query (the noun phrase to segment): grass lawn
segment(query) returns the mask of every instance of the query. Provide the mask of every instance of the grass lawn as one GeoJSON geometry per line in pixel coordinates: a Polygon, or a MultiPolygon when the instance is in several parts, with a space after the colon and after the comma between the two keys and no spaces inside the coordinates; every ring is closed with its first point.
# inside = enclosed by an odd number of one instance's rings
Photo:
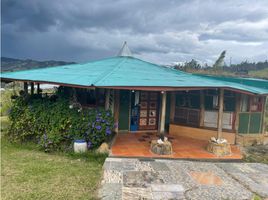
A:
{"type": "Polygon", "coordinates": [[[93,153],[89,153],[84,155],[70,155],[48,154],[37,150],[31,145],[25,145],[11,144],[2,136],[1,141],[1,199],[65,199],[96,199],[96,190],[101,177],[102,165],[105,159],[106,155],[98,155],[93,153]]]}
{"type": "Polygon", "coordinates": [[[5,131],[7,129],[9,121],[8,118],[8,116],[0,116],[1,130],[1,132],[5,131]]]}
{"type": "Polygon", "coordinates": [[[250,71],[249,70],[249,75],[253,77],[263,78],[267,79],[268,77],[268,68],[266,68],[262,70],[250,71]]]}

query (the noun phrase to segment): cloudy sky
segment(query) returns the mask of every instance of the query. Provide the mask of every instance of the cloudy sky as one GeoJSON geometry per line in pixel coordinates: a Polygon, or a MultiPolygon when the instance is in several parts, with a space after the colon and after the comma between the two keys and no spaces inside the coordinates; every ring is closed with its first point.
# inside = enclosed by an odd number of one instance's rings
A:
{"type": "Polygon", "coordinates": [[[2,0],[1,50],[2,56],[43,60],[60,60],[82,62],[113,56],[117,54],[123,42],[127,41],[130,48],[135,56],[150,61],[162,64],[188,61],[193,58],[201,62],[213,63],[223,50],[227,50],[226,60],[228,64],[231,56],[234,64],[245,60],[252,61],[262,61],[268,59],[268,0],[261,0],[238,0],[223,1],[219,0],[173,0],[98,0],[2,0]]]}

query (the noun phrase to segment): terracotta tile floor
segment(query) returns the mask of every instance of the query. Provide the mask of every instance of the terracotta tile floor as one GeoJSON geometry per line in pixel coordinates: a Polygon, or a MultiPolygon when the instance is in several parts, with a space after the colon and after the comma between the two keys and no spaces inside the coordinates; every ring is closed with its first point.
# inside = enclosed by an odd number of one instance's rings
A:
{"type": "Polygon", "coordinates": [[[155,154],[150,151],[150,141],[153,139],[158,139],[156,133],[152,133],[148,132],[149,133],[119,133],[116,137],[111,150],[111,156],[133,157],[161,158],[174,158],[197,159],[241,159],[242,155],[238,147],[233,144],[231,148],[232,150],[232,154],[227,156],[218,157],[206,151],[205,148],[209,142],[202,140],[200,140],[172,135],[168,135],[170,141],[171,141],[173,149],[173,155],[159,155],[155,154]]]}

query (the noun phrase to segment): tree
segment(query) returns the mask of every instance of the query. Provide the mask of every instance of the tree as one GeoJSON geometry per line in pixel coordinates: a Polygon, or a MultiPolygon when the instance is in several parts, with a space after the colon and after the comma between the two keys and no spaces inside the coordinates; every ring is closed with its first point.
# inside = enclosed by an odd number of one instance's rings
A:
{"type": "Polygon", "coordinates": [[[217,70],[223,67],[224,63],[225,53],[226,55],[226,50],[224,50],[220,55],[218,59],[216,61],[213,66],[213,68],[217,70]]]}
{"type": "Polygon", "coordinates": [[[186,62],[184,67],[185,69],[185,71],[191,71],[200,69],[201,68],[200,64],[195,60],[193,58],[190,62],[186,62]]]}
{"type": "Polygon", "coordinates": [[[183,64],[179,63],[174,66],[174,68],[180,70],[190,72],[195,71],[201,69],[201,66],[196,60],[192,59],[191,61],[187,62],[186,62],[183,64]]]}

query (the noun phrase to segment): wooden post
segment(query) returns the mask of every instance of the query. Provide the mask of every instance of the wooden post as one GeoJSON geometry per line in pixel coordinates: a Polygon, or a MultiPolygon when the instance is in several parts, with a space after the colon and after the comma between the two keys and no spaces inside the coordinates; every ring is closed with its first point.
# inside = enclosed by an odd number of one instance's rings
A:
{"type": "Polygon", "coordinates": [[[35,94],[34,93],[34,82],[31,82],[31,95],[35,94]]]}
{"type": "Polygon", "coordinates": [[[119,114],[120,98],[120,90],[115,90],[115,96],[114,111],[114,120],[117,126],[115,128],[115,132],[118,133],[119,119],[119,114]]]}
{"type": "Polygon", "coordinates": [[[236,93],[236,99],[235,114],[235,124],[234,128],[237,135],[238,134],[239,122],[239,115],[241,108],[241,95],[238,93],[236,93]]]}
{"type": "Polygon", "coordinates": [[[37,83],[37,94],[40,94],[40,85],[41,84],[37,83]]]}
{"type": "Polygon", "coordinates": [[[28,94],[28,83],[26,82],[24,82],[24,90],[25,94],[28,94]]]}
{"type": "Polygon", "coordinates": [[[165,123],[166,107],[166,92],[164,92],[163,94],[162,92],[161,111],[160,126],[160,133],[164,133],[165,131],[165,123]]]}
{"type": "Polygon", "coordinates": [[[108,110],[109,108],[109,103],[110,93],[110,89],[106,89],[105,102],[105,110],[108,110]]]}
{"type": "Polygon", "coordinates": [[[171,92],[170,103],[170,123],[174,123],[175,112],[176,98],[175,92],[171,92]]]}
{"type": "Polygon", "coordinates": [[[263,103],[262,118],[262,133],[265,134],[266,130],[265,131],[266,125],[266,119],[265,121],[266,117],[266,111],[267,113],[266,108],[267,102],[267,98],[265,95],[263,98],[263,103]]]}
{"type": "Polygon", "coordinates": [[[204,126],[204,120],[205,106],[205,97],[204,92],[202,89],[200,92],[200,117],[199,126],[202,127],[204,126]]]}
{"type": "Polygon", "coordinates": [[[217,139],[223,138],[222,137],[222,124],[223,112],[224,96],[224,89],[220,89],[219,100],[219,104],[218,119],[218,124],[217,122],[218,126],[217,139]]]}

